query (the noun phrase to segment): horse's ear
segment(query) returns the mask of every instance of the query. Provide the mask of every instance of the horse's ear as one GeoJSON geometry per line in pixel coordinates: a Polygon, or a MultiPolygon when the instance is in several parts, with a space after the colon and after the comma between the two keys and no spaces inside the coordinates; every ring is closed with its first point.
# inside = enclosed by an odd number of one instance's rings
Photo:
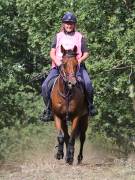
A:
{"type": "Polygon", "coordinates": [[[61,44],[61,50],[62,54],[65,54],[65,50],[63,46],[61,44]]]}
{"type": "Polygon", "coordinates": [[[75,45],[73,49],[73,50],[76,55],[77,51],[77,46],[75,45]]]}

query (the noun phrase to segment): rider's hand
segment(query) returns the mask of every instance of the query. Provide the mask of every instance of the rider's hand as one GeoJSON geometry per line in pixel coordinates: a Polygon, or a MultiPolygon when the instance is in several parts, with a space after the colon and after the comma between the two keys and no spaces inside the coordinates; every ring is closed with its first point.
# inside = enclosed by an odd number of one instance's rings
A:
{"type": "Polygon", "coordinates": [[[82,63],[81,59],[78,59],[78,66],[80,69],[80,64],[82,63]]]}
{"type": "Polygon", "coordinates": [[[57,60],[56,63],[57,66],[59,67],[62,63],[62,61],[61,60],[57,60]]]}
{"type": "Polygon", "coordinates": [[[82,62],[82,60],[80,59],[78,59],[78,64],[79,66],[82,62]]]}

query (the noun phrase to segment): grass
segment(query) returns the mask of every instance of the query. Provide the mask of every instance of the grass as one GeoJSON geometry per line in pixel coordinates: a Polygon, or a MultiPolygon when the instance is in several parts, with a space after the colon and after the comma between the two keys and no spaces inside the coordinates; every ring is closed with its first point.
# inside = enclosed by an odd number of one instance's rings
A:
{"type": "Polygon", "coordinates": [[[6,180],[15,179],[13,180],[25,179],[34,180],[32,179],[45,180],[59,180],[63,179],[68,180],[68,179],[81,180],[85,179],[92,180],[100,179],[101,180],[120,180],[127,179],[131,180],[135,178],[135,172],[133,159],[126,161],[122,159],[118,159],[111,150],[113,143],[102,135],[97,134],[94,136],[89,136],[90,128],[88,131],[86,142],[84,146],[84,159],[82,165],[78,166],[76,164],[76,159],[78,154],[79,146],[79,140],[77,140],[75,148],[75,158],[73,166],[67,166],[64,160],[59,161],[54,159],[54,147],[57,133],[54,127],[54,123],[52,122],[47,125],[43,124],[31,124],[25,127],[20,127],[20,126],[10,129],[6,128],[1,131],[0,142],[1,142],[0,151],[1,158],[0,175],[0,179],[6,180]]]}
{"type": "Polygon", "coordinates": [[[53,146],[54,139],[55,133],[56,133],[52,124],[51,123],[46,125],[42,124],[31,124],[26,127],[20,127],[20,126],[12,128],[5,128],[0,132],[1,136],[0,137],[0,162],[2,163],[11,161],[15,162],[16,161],[23,161],[26,159],[31,158],[35,154],[47,151],[53,146]]]}
{"type": "MultiPolygon", "coordinates": [[[[0,131],[0,162],[2,163],[12,161],[23,161],[26,159],[30,159],[34,156],[38,154],[43,154],[47,151],[50,151],[53,147],[54,149],[57,134],[54,126],[54,122],[50,122],[52,123],[44,124],[46,123],[30,124],[24,127],[18,126],[17,126],[13,128],[5,128],[0,131]]],[[[105,151],[111,154],[114,154],[120,157],[124,156],[124,152],[120,151],[119,147],[111,140],[113,139],[106,138],[106,136],[105,135],[96,133],[94,134],[91,133],[91,129],[89,128],[87,132],[87,138],[88,138],[87,142],[100,151],[104,150],[105,151]]]]}

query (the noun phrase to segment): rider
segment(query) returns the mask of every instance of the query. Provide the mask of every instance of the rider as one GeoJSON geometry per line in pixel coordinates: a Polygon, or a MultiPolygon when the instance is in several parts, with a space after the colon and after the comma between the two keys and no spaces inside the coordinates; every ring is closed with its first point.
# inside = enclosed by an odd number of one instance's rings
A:
{"type": "Polygon", "coordinates": [[[81,76],[84,82],[87,96],[88,103],[89,115],[92,116],[96,115],[97,112],[93,104],[93,90],[92,83],[87,72],[85,67],[84,62],[88,57],[89,55],[85,39],[81,33],[76,31],[76,26],[77,20],[74,14],[70,12],[68,12],[63,16],[62,21],[62,26],[61,30],[56,36],[52,44],[51,50],[50,52],[50,56],[52,60],[52,67],[49,73],[47,78],[45,80],[42,85],[42,95],[47,109],[43,114],[41,118],[41,120],[45,121],[49,121],[52,120],[51,106],[50,97],[51,90],[55,79],[59,74],[59,72],[58,67],[61,65],[62,61],[62,55],[61,50],[60,48],[62,44],[65,49],[72,49],[76,44],[77,48],[77,56],[79,66],[80,64],[79,74],[78,72],[79,76],[81,73],[81,76]]]}

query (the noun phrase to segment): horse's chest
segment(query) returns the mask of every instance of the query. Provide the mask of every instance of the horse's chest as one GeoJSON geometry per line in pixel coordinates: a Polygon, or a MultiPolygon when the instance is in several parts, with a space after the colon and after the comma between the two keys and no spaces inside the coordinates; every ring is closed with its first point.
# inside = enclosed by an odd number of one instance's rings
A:
{"type": "Polygon", "coordinates": [[[60,112],[58,113],[63,114],[67,112],[67,111],[72,113],[77,112],[81,112],[84,108],[85,105],[84,100],[84,96],[80,90],[76,89],[77,90],[73,92],[68,96],[63,97],[59,92],[60,91],[52,91],[52,108],[53,108],[55,112],[60,112]]]}
{"type": "Polygon", "coordinates": [[[68,100],[63,100],[59,101],[61,100],[57,101],[57,103],[55,103],[55,109],[58,109],[56,110],[62,113],[62,114],[68,111],[68,112],[72,112],[71,113],[79,110],[80,108],[80,111],[82,107],[81,102],[79,104],[77,100],[76,102],[73,98],[73,100],[70,100],[66,99],[68,100]]]}

